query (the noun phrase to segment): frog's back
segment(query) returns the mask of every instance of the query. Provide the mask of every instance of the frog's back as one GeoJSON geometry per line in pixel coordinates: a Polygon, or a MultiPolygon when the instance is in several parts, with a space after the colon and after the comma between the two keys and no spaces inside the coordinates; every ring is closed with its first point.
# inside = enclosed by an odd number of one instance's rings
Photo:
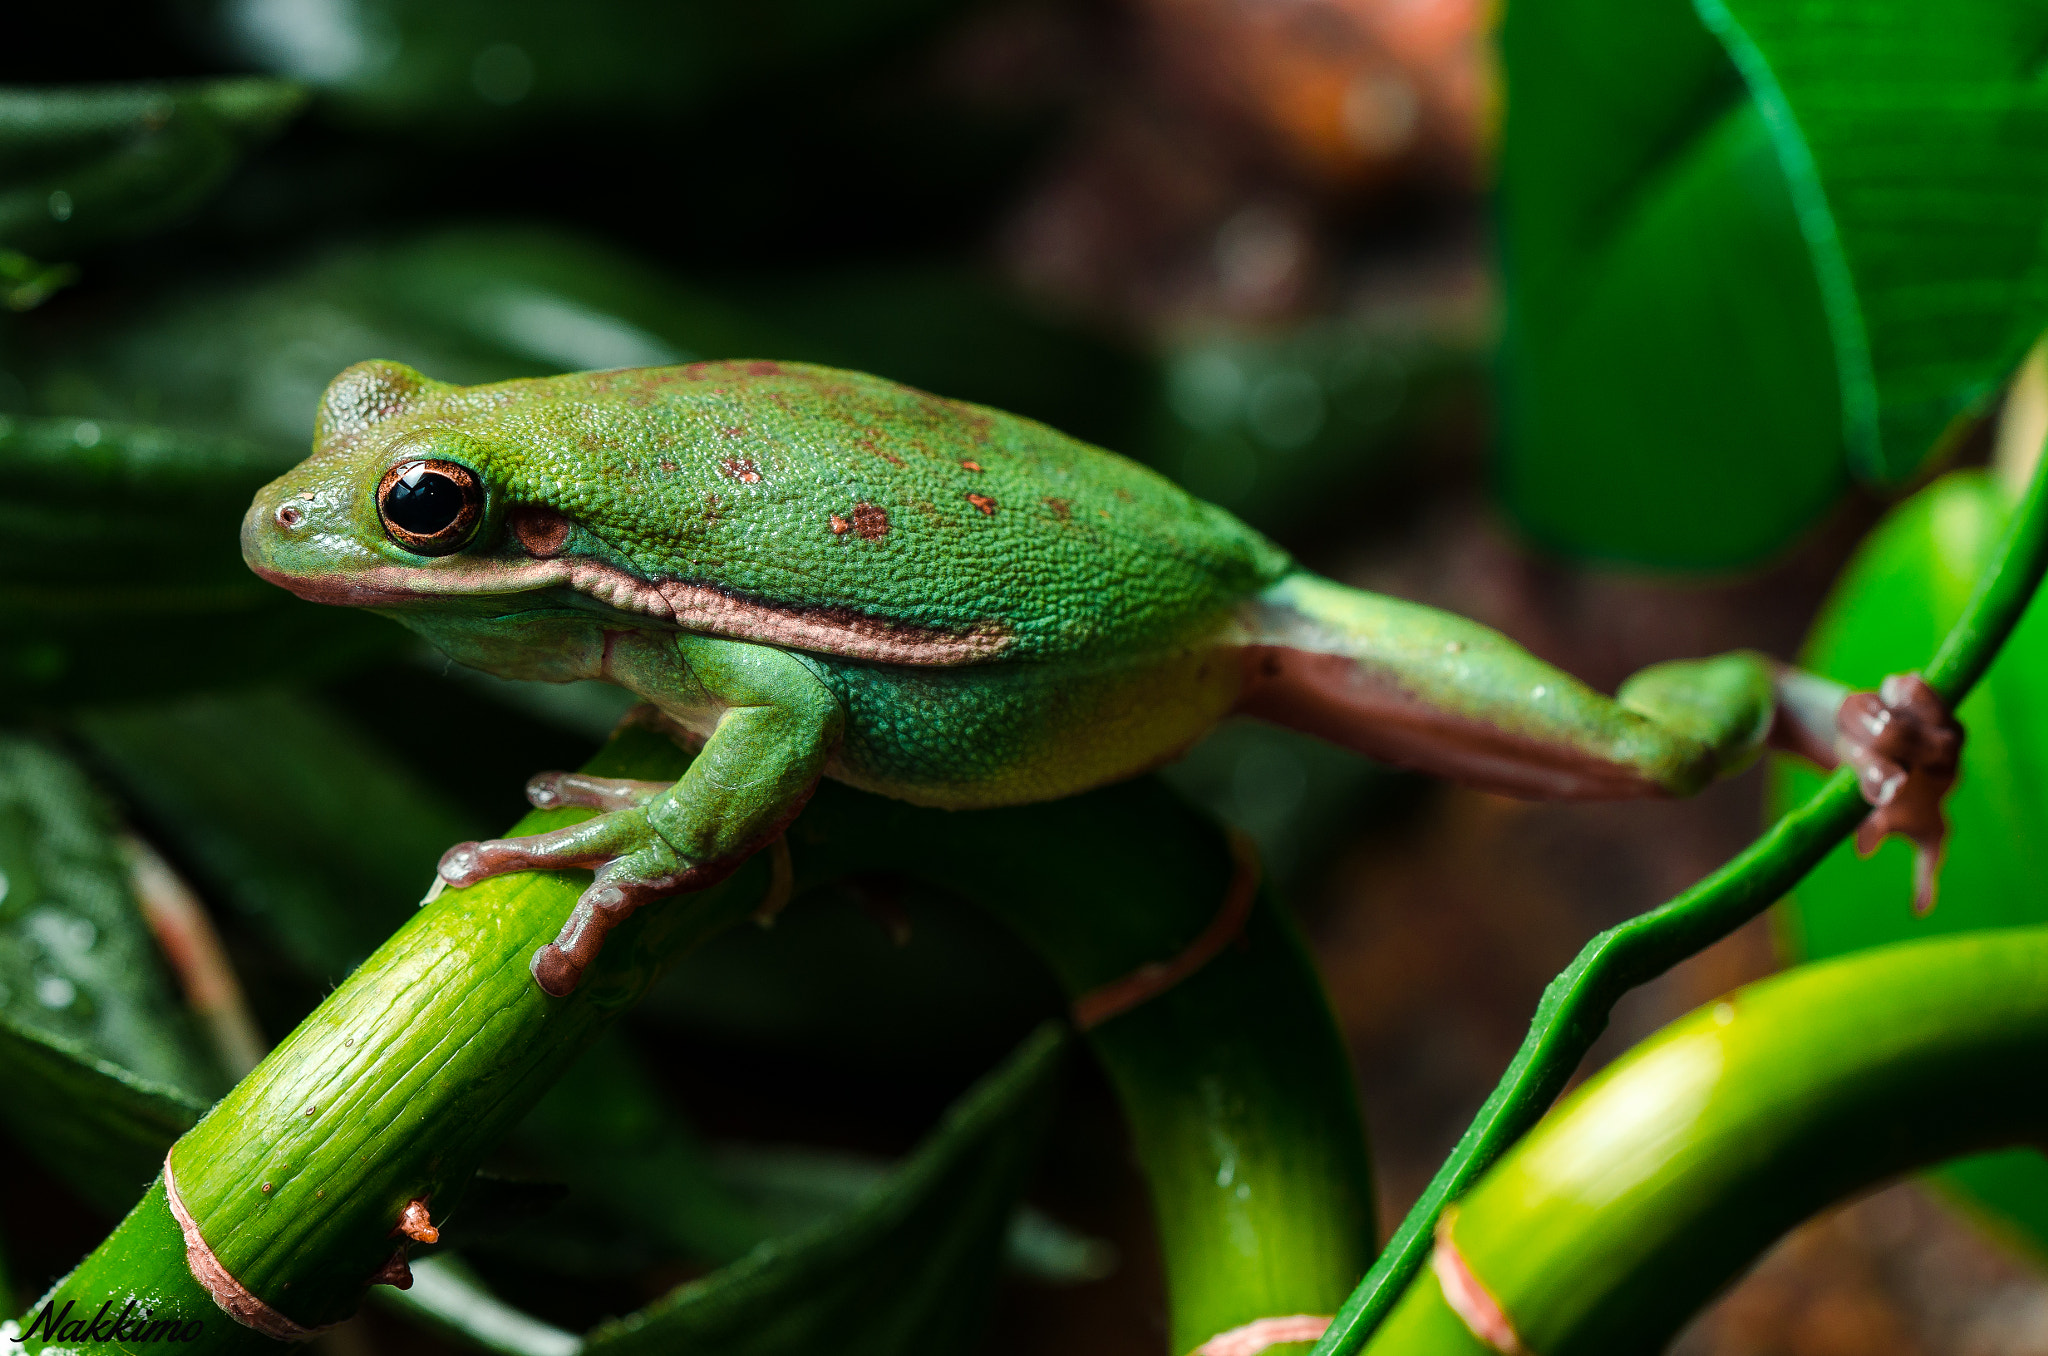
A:
{"type": "Polygon", "coordinates": [[[1177,646],[1213,631],[1234,605],[1290,569],[1285,553],[1254,531],[1142,466],[1025,418],[932,395],[871,376],[794,363],[729,362],[572,375],[450,390],[418,412],[424,422],[454,422],[485,447],[513,499],[547,503],[596,531],[639,578],[808,619],[805,648],[914,662],[925,639],[934,663],[1120,655],[1177,646]],[[860,638],[884,633],[896,639],[876,650],[860,638]]]}

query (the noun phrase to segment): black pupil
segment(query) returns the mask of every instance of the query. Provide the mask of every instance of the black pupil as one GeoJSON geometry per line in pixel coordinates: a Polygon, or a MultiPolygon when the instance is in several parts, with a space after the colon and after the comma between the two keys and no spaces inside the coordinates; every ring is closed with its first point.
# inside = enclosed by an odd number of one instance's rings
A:
{"type": "Polygon", "coordinates": [[[422,467],[402,477],[392,486],[386,497],[384,511],[386,519],[401,530],[421,536],[431,536],[445,530],[455,523],[464,508],[464,489],[448,476],[422,467]]]}

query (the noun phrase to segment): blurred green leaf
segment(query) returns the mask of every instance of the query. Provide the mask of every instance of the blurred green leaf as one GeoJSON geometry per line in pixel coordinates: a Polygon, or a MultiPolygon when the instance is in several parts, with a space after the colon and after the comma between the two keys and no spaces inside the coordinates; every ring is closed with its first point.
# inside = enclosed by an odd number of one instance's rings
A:
{"type": "Polygon", "coordinates": [[[1979,411],[2048,320],[2048,86],[2041,78],[2048,10],[2030,0],[1964,0],[1931,8],[1901,0],[1845,5],[1816,0],[1696,0],[1700,14],[1726,44],[1762,108],[1784,167],[1826,302],[1841,381],[1845,432],[1857,474],[1886,486],[1912,479],[1956,420],[1979,411]]]}
{"type": "Polygon", "coordinates": [[[125,1212],[157,1174],[172,1143],[204,1113],[208,1104],[186,1091],[144,1079],[115,1063],[97,1057],[80,1044],[16,1023],[10,1016],[0,1015],[0,1078],[7,1090],[0,1111],[10,1133],[84,1200],[111,1215],[125,1212]]]}
{"type": "MultiPolygon", "coordinates": [[[[717,1263],[731,1262],[768,1240],[805,1231],[858,1205],[887,1181],[892,1165],[874,1157],[800,1146],[733,1144],[706,1147],[621,1036],[612,1033],[592,1046],[524,1120],[511,1141],[537,1172],[566,1184],[570,1198],[539,1227],[547,1239],[521,1238],[510,1249],[528,1261],[617,1265],[594,1240],[609,1239],[616,1254],[628,1234],[646,1241],[645,1260],[680,1257],[717,1263]]],[[[1005,1235],[1005,1257],[1012,1271],[1056,1285],[1098,1279],[1114,1266],[1114,1249],[1081,1235],[1025,1205],[1014,1212],[1005,1235]]],[[[464,1201],[465,1237],[471,1227],[468,1197],[464,1201]]]]}
{"type": "MultiPolygon", "coordinates": [[[[2037,603],[2016,628],[1990,672],[1958,710],[1967,730],[1962,772],[1948,802],[1952,831],[1935,910],[1921,918],[1912,914],[1911,847],[1891,840],[1864,860],[1845,843],[1799,886],[1780,916],[1784,937],[1801,958],[1820,959],[1901,940],[2048,920],[2041,882],[2048,877],[2048,717],[2039,696],[2048,686],[2048,613],[2037,603]]],[[[2004,530],[2009,507],[1990,476],[1961,471],[1944,477],[1898,508],[1869,538],[1830,596],[1801,662],[1815,671],[1865,689],[1922,661],[1957,617],[2004,530]]],[[[2028,1239],[2035,1252],[2048,1253],[2048,1160],[2025,1150],[1966,1160],[1939,1173],[1944,1184],[2028,1239]]],[[[1796,803],[1818,786],[1818,774],[1786,759],[1775,768],[1773,799],[1780,808],[1796,803]]]]}
{"type": "Polygon", "coordinates": [[[1781,549],[1825,510],[1844,487],[1839,387],[1820,292],[1770,135],[1727,57],[1682,0],[1619,6],[1600,0],[1518,0],[1507,7],[1500,38],[1506,85],[1497,206],[1506,291],[1499,488],[1520,525],[1545,545],[1574,554],[1670,568],[1705,569],[1746,565],[1781,549]]]}
{"type": "Polygon", "coordinates": [[[1364,513],[1363,500],[1401,446],[1426,425],[1480,398],[1485,330],[1467,308],[1420,309],[1403,305],[1334,320],[1315,320],[1271,333],[1217,333],[1182,340],[1166,357],[1160,400],[1143,441],[1123,450],[1140,455],[1190,490],[1269,532],[1282,532],[1301,523],[1350,525],[1364,513]]]}
{"type": "Polygon", "coordinates": [[[555,231],[493,228],[437,233],[397,243],[347,246],[265,276],[221,279],[163,296],[116,320],[77,331],[54,323],[17,364],[42,407],[56,413],[150,419],[254,440],[282,460],[303,453],[319,394],[341,368],[368,357],[396,358],[444,380],[471,383],[572,370],[678,363],[703,358],[769,356],[870,370],[954,397],[993,404],[1131,448],[1149,378],[1142,361],[1045,320],[970,271],[939,267],[867,270],[845,274],[727,281],[714,291],[694,288],[613,249],[555,231]]]}
{"type": "Polygon", "coordinates": [[[434,1254],[411,1262],[413,1284],[408,1290],[374,1287],[370,1298],[379,1306],[414,1319],[469,1348],[509,1356],[574,1356],[584,1346],[581,1337],[540,1321],[496,1298],[458,1257],[434,1254]]]}
{"type": "Polygon", "coordinates": [[[123,415],[245,438],[266,450],[277,470],[305,455],[319,394],[341,369],[365,358],[395,358],[443,380],[471,383],[571,370],[671,363],[706,356],[746,356],[788,351],[789,345],[768,328],[610,249],[548,231],[493,229],[436,234],[392,245],[342,247],[269,275],[217,280],[171,292],[128,314],[79,330],[46,330],[18,366],[40,405],[54,412],[94,417],[123,415]]]}
{"type": "Polygon", "coordinates": [[[888,878],[807,892],[785,909],[771,929],[734,929],[678,963],[641,1005],[639,1019],[677,1032],[751,1049],[831,1059],[838,1066],[872,1070],[918,1068],[970,1074],[1013,1045],[1019,1033],[1062,1009],[1061,996],[1040,962],[996,921],[928,887],[888,878]],[[892,924],[907,931],[907,945],[891,934],[892,924]]]}
{"type": "Polygon", "coordinates": [[[621,1223],[654,1242],[663,1254],[719,1263],[734,1260],[777,1231],[719,1180],[705,1148],[668,1101],[619,1033],[610,1033],[587,1050],[529,1114],[514,1135],[514,1143],[533,1155],[542,1172],[569,1185],[571,1208],[602,1208],[613,1230],[621,1223]]]}
{"type": "Polygon", "coordinates": [[[238,524],[256,488],[283,467],[240,441],[85,419],[16,419],[0,414],[0,471],[9,487],[0,501],[0,701],[65,703],[174,691],[280,673],[316,672],[388,649],[402,639],[396,629],[374,619],[318,609],[253,576],[239,559],[238,524]]]}
{"type": "Polygon", "coordinates": [[[0,88],[0,243],[31,255],[73,257],[106,243],[154,230],[185,214],[213,192],[248,150],[276,133],[305,103],[300,87],[276,80],[245,78],[198,83],[84,88],[0,88]]]}
{"type": "Polygon", "coordinates": [[[742,1353],[885,1353],[952,1352],[967,1348],[982,1321],[1003,1233],[1050,1109],[1064,1038],[1050,1025],[1031,1037],[1003,1068],[987,1077],[948,1112],[940,1128],[857,1209],[838,1220],[758,1249],[743,1260],[703,1280],[689,1283],[636,1314],[593,1330],[585,1344],[591,1353],[666,1352],[681,1349],[732,1356],[742,1353]]]}
{"type": "MultiPolygon", "coordinates": [[[[409,916],[431,882],[441,852],[483,830],[348,722],[310,696],[269,689],[206,694],[152,706],[92,710],[76,717],[81,736],[150,828],[208,891],[248,918],[309,977],[333,983],[347,974],[409,916]]],[[[435,731],[433,713],[401,711],[392,718],[435,731]]]]}
{"type": "Polygon", "coordinates": [[[358,0],[349,4],[309,4],[296,0],[212,0],[198,7],[216,33],[241,57],[322,88],[348,115],[440,134],[516,109],[526,121],[581,115],[672,115],[750,79],[870,48],[947,6],[946,0],[785,0],[747,6],[632,0],[595,0],[578,8],[572,21],[547,0],[358,0]]]}
{"type": "Polygon", "coordinates": [[[1672,568],[1723,568],[1754,563],[1786,545],[1831,503],[1848,471],[1879,487],[1910,481],[1985,401],[2048,317],[2048,91],[2036,77],[2048,14],[2019,0],[1973,0],[1933,12],[1893,1],[1849,9],[1813,0],[1698,0],[1698,12],[1676,0],[1619,9],[1593,0],[1517,0],[1501,30],[1507,88],[1500,175],[1501,234],[1507,278],[1507,416],[1500,477],[1509,508],[1539,540],[1577,554],[1672,568]]]}
{"type": "MultiPolygon", "coordinates": [[[[0,940],[0,1012],[17,1026],[70,1042],[145,1079],[196,1093],[220,1091],[223,1076],[203,1052],[190,1018],[175,996],[134,893],[110,812],[75,764],[53,746],[36,739],[0,733],[0,940]]],[[[8,1098],[15,1117],[33,1117],[45,1109],[8,1098]]]]}
{"type": "MultiPolygon", "coordinates": [[[[891,1165],[866,1155],[798,1146],[723,1144],[715,1149],[715,1169],[722,1186],[754,1211],[765,1227],[764,1237],[797,1232],[858,1204],[889,1178],[891,1165]]],[[[1079,1233],[1026,1203],[1013,1212],[1004,1236],[1005,1262],[1010,1272],[1044,1284],[1076,1284],[1101,1279],[1114,1271],[1118,1253],[1112,1244],[1079,1233]]]]}
{"type": "Polygon", "coordinates": [[[18,251],[0,248],[0,304],[13,311],[28,311],[39,305],[55,292],[77,279],[78,269],[71,264],[50,265],[42,263],[18,251]]]}

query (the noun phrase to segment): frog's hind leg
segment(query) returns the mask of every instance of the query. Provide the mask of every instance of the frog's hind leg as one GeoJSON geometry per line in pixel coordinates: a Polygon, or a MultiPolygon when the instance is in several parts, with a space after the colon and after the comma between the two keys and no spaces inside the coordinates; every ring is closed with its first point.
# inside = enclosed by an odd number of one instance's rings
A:
{"type": "Polygon", "coordinates": [[[1460,617],[1296,572],[1248,603],[1238,618],[1246,669],[1237,711],[1312,734],[1386,762],[1525,797],[1594,799],[1687,794],[1748,765],[1766,746],[1797,753],[1830,768],[1841,761],[1855,768],[1873,813],[1860,839],[1868,847],[1890,832],[1908,836],[1921,848],[1918,904],[1931,903],[1933,871],[1945,830],[1940,804],[1955,777],[1962,730],[1929,687],[1915,675],[1894,675],[1875,693],[1856,693],[1752,651],[1658,664],[1633,675],[1611,699],[1535,658],[1498,633],[1460,617]]]}
{"type": "Polygon", "coordinates": [[[1454,614],[1349,588],[1301,571],[1272,586],[1239,613],[1246,669],[1237,711],[1311,734],[1384,762],[1427,772],[1493,791],[1530,798],[1610,799],[1689,792],[1761,747],[1773,710],[1772,675],[1763,656],[1729,656],[1685,677],[1706,697],[1647,703],[1606,697],[1524,651],[1497,632],[1454,614]]]}

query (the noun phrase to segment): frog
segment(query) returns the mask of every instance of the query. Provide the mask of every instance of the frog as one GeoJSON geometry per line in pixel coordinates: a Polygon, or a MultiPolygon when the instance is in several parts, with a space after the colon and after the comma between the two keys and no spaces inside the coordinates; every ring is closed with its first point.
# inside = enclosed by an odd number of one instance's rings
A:
{"type": "Polygon", "coordinates": [[[1266,720],[1387,763],[1518,798],[1585,799],[1685,796],[1743,770],[1771,748],[1854,769],[1868,807],[1859,842],[1901,833],[1918,846],[1920,901],[1930,900],[1962,729],[1921,677],[1899,674],[1859,694],[1752,650],[1655,664],[1604,695],[1478,621],[1316,575],[1263,534],[1141,464],[1027,418],[864,374],[798,362],[735,359],[456,385],[375,359],[343,370],[320,397],[311,456],[257,492],[241,526],[243,557],[259,576],[316,602],[365,608],[398,621],[457,663],[506,678],[557,683],[596,679],[627,689],[695,757],[671,784],[542,771],[526,787],[531,804],[598,812],[564,829],[453,845],[436,868],[447,887],[519,870],[590,869],[593,879],[530,968],[545,995],[571,995],[616,924],[655,901],[714,885],[784,833],[823,778],[920,805],[972,811],[1075,795],[1170,763],[1226,719],[1266,720]]]}

